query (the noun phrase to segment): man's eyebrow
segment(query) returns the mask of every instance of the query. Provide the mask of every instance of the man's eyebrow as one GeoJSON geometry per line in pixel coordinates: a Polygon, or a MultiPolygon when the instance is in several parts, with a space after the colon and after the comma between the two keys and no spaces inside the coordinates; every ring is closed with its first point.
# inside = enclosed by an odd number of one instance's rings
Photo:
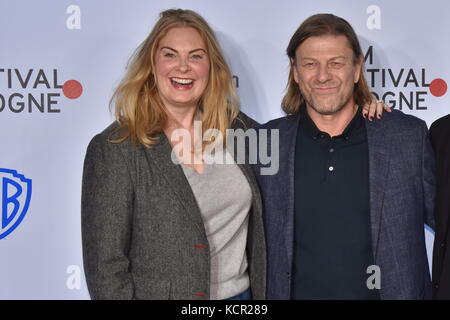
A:
{"type": "MultiPolygon", "coordinates": [[[[336,57],[332,57],[329,59],[328,60],[344,59],[346,59],[346,57],[344,56],[334,56],[336,57]]],[[[317,60],[316,58],[312,57],[303,57],[298,60],[315,60],[313,61],[317,60]]]]}
{"type": "Polygon", "coordinates": [[[337,57],[333,57],[329,60],[340,59],[346,59],[346,57],[344,56],[335,56],[337,57]]]}
{"type": "MultiPolygon", "coordinates": [[[[190,51],[189,50],[189,54],[199,51],[202,51],[206,53],[206,50],[202,48],[198,48],[194,49],[190,51]]],[[[175,49],[170,47],[164,46],[163,48],[162,46],[160,50],[166,49],[176,52],[174,53],[178,53],[179,52],[175,49]]]]}

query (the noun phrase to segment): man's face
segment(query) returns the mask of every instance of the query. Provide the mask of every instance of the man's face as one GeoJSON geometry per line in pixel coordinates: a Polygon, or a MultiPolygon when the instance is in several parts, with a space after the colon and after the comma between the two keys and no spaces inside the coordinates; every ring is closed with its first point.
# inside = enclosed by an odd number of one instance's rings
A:
{"type": "Polygon", "coordinates": [[[293,71],[294,77],[308,106],[320,114],[325,115],[334,114],[347,106],[353,106],[355,102],[353,96],[354,84],[359,80],[362,61],[361,57],[355,63],[353,52],[345,36],[324,35],[326,36],[312,37],[305,40],[296,50],[296,57],[297,61],[293,64],[293,71]]]}

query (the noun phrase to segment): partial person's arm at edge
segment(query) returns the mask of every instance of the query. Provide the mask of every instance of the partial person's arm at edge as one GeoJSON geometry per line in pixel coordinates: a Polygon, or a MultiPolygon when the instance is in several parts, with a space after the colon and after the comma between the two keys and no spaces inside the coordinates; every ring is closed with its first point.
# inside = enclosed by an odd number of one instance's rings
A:
{"type": "Polygon", "coordinates": [[[425,123],[423,123],[422,134],[423,138],[422,145],[423,152],[422,157],[422,179],[424,194],[424,219],[425,223],[435,231],[435,222],[434,213],[436,190],[436,178],[435,155],[431,144],[430,137],[427,127],[425,123]]]}

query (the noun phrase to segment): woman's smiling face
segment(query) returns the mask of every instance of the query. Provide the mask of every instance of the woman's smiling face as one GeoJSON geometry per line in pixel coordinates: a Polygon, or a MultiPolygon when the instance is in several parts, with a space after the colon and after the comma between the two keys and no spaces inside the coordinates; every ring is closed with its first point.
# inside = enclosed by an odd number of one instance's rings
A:
{"type": "Polygon", "coordinates": [[[155,78],[159,94],[166,108],[196,107],[208,84],[210,65],[205,43],[197,30],[191,27],[174,27],[168,31],[166,35],[161,39],[156,53],[155,62],[155,78]]]}

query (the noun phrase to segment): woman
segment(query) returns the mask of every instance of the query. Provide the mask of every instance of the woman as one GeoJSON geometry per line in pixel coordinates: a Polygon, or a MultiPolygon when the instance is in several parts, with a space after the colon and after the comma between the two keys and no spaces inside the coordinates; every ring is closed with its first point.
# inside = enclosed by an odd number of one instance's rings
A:
{"type": "Polygon", "coordinates": [[[85,274],[92,299],[207,299],[250,298],[263,299],[265,295],[265,243],[261,212],[261,199],[251,168],[247,165],[206,166],[201,160],[177,165],[171,159],[171,152],[175,142],[168,139],[178,128],[194,133],[193,120],[201,120],[204,128],[212,128],[224,133],[227,128],[249,128],[257,124],[239,111],[236,94],[232,84],[232,77],[213,32],[204,19],[194,12],[187,10],[167,10],[162,13],[153,30],[134,55],[127,74],[113,96],[117,121],[91,141],[87,151],[83,177],[82,208],[82,225],[85,274]]]}
{"type": "MultiPolygon", "coordinates": [[[[225,137],[225,129],[246,129],[256,126],[255,122],[240,112],[231,74],[222,54],[214,33],[203,18],[192,10],[164,10],[150,34],[138,49],[130,63],[127,74],[117,89],[112,100],[115,106],[116,122],[94,138],[88,147],[83,174],[82,207],[82,225],[84,266],[89,291],[93,299],[265,299],[266,263],[265,243],[260,194],[251,168],[246,164],[208,165],[201,155],[207,145],[197,138],[189,143],[177,144],[180,130],[194,136],[194,120],[200,120],[204,129],[215,129],[225,137]],[[181,152],[176,152],[180,164],[172,158],[175,148],[181,152]]],[[[374,103],[371,107],[372,115],[376,108],[374,103]]]]}

